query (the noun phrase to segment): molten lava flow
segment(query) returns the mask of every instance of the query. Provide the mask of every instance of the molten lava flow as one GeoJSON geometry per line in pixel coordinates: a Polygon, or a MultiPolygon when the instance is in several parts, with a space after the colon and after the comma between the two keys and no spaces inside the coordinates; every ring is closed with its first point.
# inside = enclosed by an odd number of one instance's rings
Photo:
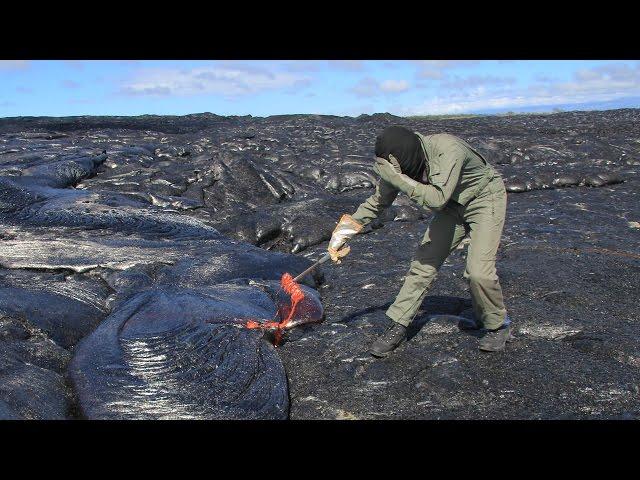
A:
{"type": "MultiPolygon", "coordinates": [[[[251,320],[247,321],[245,326],[250,329],[254,329],[258,328],[267,329],[275,328],[275,346],[278,345],[282,337],[282,333],[284,329],[292,320],[295,314],[298,303],[304,299],[304,293],[300,287],[289,273],[284,273],[281,279],[281,284],[282,288],[291,298],[291,306],[287,316],[279,322],[273,322],[275,321],[261,323],[251,320]]],[[[278,313],[283,313],[279,311],[278,313]]]]}
{"type": "Polygon", "coordinates": [[[276,331],[276,345],[278,342],[283,328],[289,324],[295,315],[298,303],[304,299],[304,294],[301,287],[294,280],[289,273],[284,273],[281,279],[281,285],[283,289],[291,298],[291,306],[286,319],[282,320],[280,324],[280,329],[276,331]]]}

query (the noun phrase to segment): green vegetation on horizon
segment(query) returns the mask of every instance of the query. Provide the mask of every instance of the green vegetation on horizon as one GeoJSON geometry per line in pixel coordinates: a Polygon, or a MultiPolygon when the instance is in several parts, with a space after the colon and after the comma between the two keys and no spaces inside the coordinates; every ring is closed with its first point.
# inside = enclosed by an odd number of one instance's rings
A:
{"type": "Polygon", "coordinates": [[[481,117],[494,116],[508,116],[541,115],[548,115],[565,112],[565,110],[559,108],[555,108],[551,111],[527,112],[517,112],[511,111],[499,113],[471,114],[466,114],[462,113],[456,114],[444,114],[422,115],[414,115],[406,116],[405,118],[421,120],[420,119],[426,120],[430,119],[434,120],[447,119],[460,119],[481,117]]]}

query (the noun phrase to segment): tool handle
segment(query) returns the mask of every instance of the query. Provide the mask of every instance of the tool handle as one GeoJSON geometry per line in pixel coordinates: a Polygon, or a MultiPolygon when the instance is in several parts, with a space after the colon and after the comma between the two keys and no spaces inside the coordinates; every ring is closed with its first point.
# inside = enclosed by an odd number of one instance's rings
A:
{"type": "Polygon", "coordinates": [[[330,255],[331,254],[327,253],[325,255],[304,271],[294,278],[294,281],[298,281],[312,271],[318,266],[330,259],[330,255]]]}
{"type": "Polygon", "coordinates": [[[316,265],[320,265],[320,264],[324,263],[331,258],[330,254],[328,253],[326,253],[318,260],[316,265]]]}

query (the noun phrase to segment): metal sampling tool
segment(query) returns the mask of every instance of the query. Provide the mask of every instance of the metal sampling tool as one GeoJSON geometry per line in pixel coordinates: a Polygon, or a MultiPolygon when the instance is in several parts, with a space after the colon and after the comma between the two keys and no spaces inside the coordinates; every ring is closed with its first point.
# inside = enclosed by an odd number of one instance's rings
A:
{"type": "Polygon", "coordinates": [[[297,282],[303,278],[305,276],[311,272],[317,267],[328,260],[330,257],[329,253],[327,253],[323,256],[317,261],[316,262],[294,278],[293,281],[297,282]]]}

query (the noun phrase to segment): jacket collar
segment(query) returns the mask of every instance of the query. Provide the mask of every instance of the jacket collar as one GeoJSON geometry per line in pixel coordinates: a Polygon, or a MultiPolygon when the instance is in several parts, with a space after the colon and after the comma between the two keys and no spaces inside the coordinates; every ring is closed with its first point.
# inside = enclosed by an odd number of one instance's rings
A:
{"type": "Polygon", "coordinates": [[[418,132],[414,132],[420,140],[424,154],[425,154],[426,164],[421,181],[423,183],[428,183],[428,179],[430,174],[430,159],[433,155],[433,149],[432,145],[430,141],[432,135],[426,136],[418,132]]]}
{"type": "Polygon", "coordinates": [[[421,142],[423,150],[424,153],[427,161],[427,163],[432,156],[433,150],[432,145],[430,140],[433,135],[430,135],[426,136],[418,132],[414,132],[419,138],[421,142]]]}

